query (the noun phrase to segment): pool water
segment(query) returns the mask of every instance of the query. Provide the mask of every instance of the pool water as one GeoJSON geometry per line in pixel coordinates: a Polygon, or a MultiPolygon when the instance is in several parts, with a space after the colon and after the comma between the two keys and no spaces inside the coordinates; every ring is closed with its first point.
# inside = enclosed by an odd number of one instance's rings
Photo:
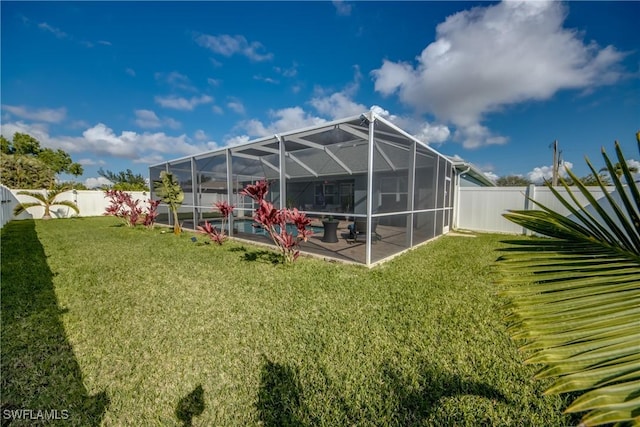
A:
{"type": "MultiPolygon", "coordinates": [[[[258,234],[266,234],[264,229],[251,226],[255,223],[252,221],[239,220],[234,222],[234,229],[237,229],[239,233],[258,234]]],[[[314,235],[318,235],[322,236],[324,232],[323,227],[311,226],[310,228],[308,225],[307,229],[311,229],[314,233],[314,235]]],[[[297,229],[294,224],[287,224],[287,231],[297,237],[297,229]]]]}

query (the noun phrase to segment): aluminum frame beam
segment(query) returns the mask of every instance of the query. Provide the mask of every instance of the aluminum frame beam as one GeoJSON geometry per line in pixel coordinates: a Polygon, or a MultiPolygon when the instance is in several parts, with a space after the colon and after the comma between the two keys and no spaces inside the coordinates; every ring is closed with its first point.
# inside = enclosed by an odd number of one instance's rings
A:
{"type": "Polygon", "coordinates": [[[296,137],[297,138],[288,138],[288,140],[293,142],[323,151],[330,157],[343,169],[350,175],[353,175],[353,171],[341,160],[326,146],[312,142],[296,137]]]}

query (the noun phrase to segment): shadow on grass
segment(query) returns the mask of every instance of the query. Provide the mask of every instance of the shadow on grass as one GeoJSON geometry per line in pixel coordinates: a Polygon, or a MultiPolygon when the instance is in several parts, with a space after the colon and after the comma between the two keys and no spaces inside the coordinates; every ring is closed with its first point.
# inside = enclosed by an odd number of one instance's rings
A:
{"type": "Polygon", "coordinates": [[[292,426],[304,426],[303,419],[307,414],[302,393],[302,387],[299,381],[299,372],[297,368],[278,363],[274,363],[265,357],[265,361],[262,367],[258,396],[257,407],[260,419],[265,427],[292,426]]]}
{"type": "Polygon", "coordinates": [[[261,262],[273,264],[277,264],[282,262],[282,256],[272,250],[268,250],[264,249],[260,250],[248,249],[244,246],[230,248],[229,250],[232,252],[239,252],[243,254],[241,258],[243,261],[254,262],[261,262]]]}
{"type": "Polygon", "coordinates": [[[418,423],[419,424],[429,418],[438,407],[443,398],[465,395],[471,395],[487,399],[495,403],[509,403],[508,399],[497,389],[485,383],[465,379],[459,376],[443,371],[434,365],[427,363],[420,367],[420,380],[417,384],[404,378],[401,371],[396,367],[387,363],[383,367],[382,372],[387,389],[398,402],[396,416],[403,425],[418,423]]]}
{"type": "MultiPolygon", "coordinates": [[[[412,379],[406,378],[398,368],[387,363],[382,366],[380,373],[381,379],[379,390],[370,390],[373,400],[383,402],[388,411],[381,407],[370,412],[377,404],[365,409],[368,405],[352,400],[344,395],[344,385],[337,383],[331,379],[322,366],[314,365],[320,371],[324,380],[323,394],[335,405],[333,414],[311,414],[299,378],[299,367],[273,362],[266,358],[262,367],[260,386],[258,393],[257,408],[261,422],[266,426],[302,426],[324,424],[323,420],[317,419],[327,416],[332,420],[328,423],[338,423],[342,425],[379,424],[377,416],[384,414],[388,420],[395,420],[394,425],[422,425],[433,417],[440,406],[442,399],[462,395],[471,395],[486,399],[494,403],[510,403],[499,390],[485,383],[467,380],[455,375],[443,372],[436,367],[428,364],[421,367],[420,379],[417,383],[412,379]],[[383,410],[379,415],[376,410],[383,410]]],[[[460,418],[460,424],[465,424],[466,419],[460,418]]]]}
{"type": "Polygon", "coordinates": [[[192,427],[193,417],[201,415],[204,411],[205,407],[204,398],[204,391],[202,385],[198,385],[191,393],[180,399],[176,408],[175,413],[176,417],[182,422],[183,427],[192,427]]]}
{"type": "Polygon", "coordinates": [[[1,353],[2,425],[13,423],[21,425],[31,425],[34,420],[18,420],[21,410],[43,411],[42,415],[65,420],[65,424],[88,426],[100,425],[104,413],[109,404],[109,398],[104,391],[95,395],[89,395],[83,383],[81,371],[65,332],[61,317],[65,311],[58,306],[52,280],[53,274],[49,268],[43,248],[38,239],[33,220],[11,221],[2,231],[1,248],[2,252],[1,269],[2,280],[1,299],[1,353]],[[12,417],[7,410],[14,410],[12,417]]]}

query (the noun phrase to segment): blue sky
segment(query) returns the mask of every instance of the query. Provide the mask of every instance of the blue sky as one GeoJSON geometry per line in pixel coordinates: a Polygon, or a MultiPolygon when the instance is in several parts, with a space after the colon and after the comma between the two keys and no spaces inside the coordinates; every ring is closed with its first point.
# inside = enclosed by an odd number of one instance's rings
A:
{"type": "Polygon", "coordinates": [[[114,171],[129,169],[147,176],[150,164],[356,114],[373,108],[445,155],[458,156],[477,165],[491,177],[518,174],[535,179],[551,175],[552,141],[557,138],[563,157],[578,175],[586,175],[585,154],[601,167],[600,147],[613,150],[613,140],[620,140],[628,158],[639,159],[634,134],[640,127],[640,37],[636,28],[640,2],[328,2],[1,2],[1,104],[2,134],[10,138],[14,132],[26,132],[38,138],[43,146],[64,149],[85,166],[80,181],[96,185],[98,167],[114,171]]]}

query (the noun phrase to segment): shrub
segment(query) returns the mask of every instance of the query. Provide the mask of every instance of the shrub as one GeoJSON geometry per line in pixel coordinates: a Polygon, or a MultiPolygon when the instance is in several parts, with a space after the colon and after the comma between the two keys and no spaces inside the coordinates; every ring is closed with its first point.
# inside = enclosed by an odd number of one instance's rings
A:
{"type": "Polygon", "coordinates": [[[158,215],[157,209],[160,203],[160,200],[147,199],[148,209],[144,217],[143,225],[148,228],[153,228],[155,224],[155,221],[158,215]]]}
{"type": "Polygon", "coordinates": [[[160,172],[160,180],[154,182],[155,191],[160,200],[168,205],[173,214],[174,222],[174,234],[178,236],[181,232],[181,227],[179,221],[178,211],[184,200],[184,193],[179,183],[175,178],[173,174],[165,171],[160,172]]]}
{"type": "Polygon", "coordinates": [[[138,224],[141,223],[148,228],[152,228],[158,215],[157,210],[160,201],[150,199],[147,201],[148,205],[146,212],[140,205],[140,200],[136,199],[134,200],[131,194],[120,190],[106,190],[104,195],[110,199],[110,204],[105,211],[105,215],[115,216],[122,219],[124,224],[130,227],[134,227],[138,224]]]}
{"type": "Polygon", "coordinates": [[[225,228],[226,222],[228,218],[232,213],[235,207],[234,205],[230,205],[225,201],[221,201],[223,202],[218,202],[214,205],[222,215],[222,222],[221,229],[219,232],[216,227],[211,225],[207,220],[204,226],[198,226],[197,228],[201,233],[206,234],[211,238],[211,240],[221,245],[226,239],[225,228]]]}
{"type": "Polygon", "coordinates": [[[297,208],[292,209],[276,209],[271,202],[264,199],[268,192],[268,188],[269,184],[265,181],[259,181],[254,185],[248,185],[239,193],[243,195],[251,198],[258,203],[258,207],[255,212],[253,218],[257,225],[264,229],[269,235],[282,254],[283,263],[287,263],[295,261],[299,255],[299,242],[306,241],[314,232],[306,228],[310,223],[310,221],[303,212],[299,212],[297,208]],[[287,230],[287,224],[294,224],[297,231],[297,236],[287,230]]]}

